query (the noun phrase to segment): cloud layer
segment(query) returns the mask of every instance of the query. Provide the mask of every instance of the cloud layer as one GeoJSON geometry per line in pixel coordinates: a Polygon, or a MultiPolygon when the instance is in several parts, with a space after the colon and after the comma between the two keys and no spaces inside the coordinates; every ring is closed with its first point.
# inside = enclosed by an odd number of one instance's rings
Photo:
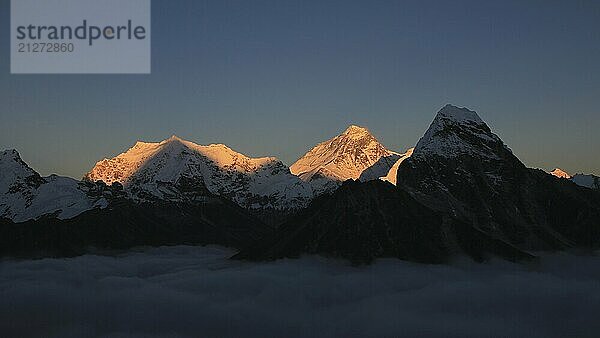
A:
{"type": "Polygon", "coordinates": [[[463,261],[447,266],[413,264],[396,260],[382,260],[368,267],[352,267],[343,262],[314,257],[257,264],[225,260],[233,252],[220,248],[182,247],[148,249],[112,256],[88,255],[70,259],[48,259],[33,261],[4,261],[0,263],[0,335],[8,337],[46,336],[69,337],[131,337],[374,337],[418,336],[429,337],[478,337],[495,336],[559,337],[564,336],[593,337],[600,335],[600,257],[561,255],[548,256],[536,265],[518,265],[502,262],[479,264],[463,261]]]}

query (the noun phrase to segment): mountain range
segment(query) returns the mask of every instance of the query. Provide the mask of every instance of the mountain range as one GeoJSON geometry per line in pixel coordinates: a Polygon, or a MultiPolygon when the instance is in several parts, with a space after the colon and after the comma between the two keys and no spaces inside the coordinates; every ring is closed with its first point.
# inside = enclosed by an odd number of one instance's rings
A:
{"type": "Polygon", "coordinates": [[[127,248],[138,245],[200,244],[220,244],[240,249],[235,258],[261,260],[312,254],[346,258],[356,263],[367,263],[378,257],[393,257],[424,262],[443,262],[457,255],[467,255],[477,260],[497,256],[512,260],[532,258],[536,250],[591,249],[600,245],[600,195],[597,176],[571,175],[558,170],[548,173],[526,167],[476,113],[467,109],[448,105],[440,110],[416,146],[402,153],[387,149],[365,128],[353,125],[337,136],[316,145],[289,168],[275,157],[250,158],[221,144],[199,145],[174,136],[161,142],[139,142],[118,156],[101,160],[80,180],[56,176],[42,177],[27,165],[14,149],[0,153],[0,255],[76,255],[92,248],[127,248]],[[265,217],[278,212],[280,218],[265,217]]]}
{"type": "Polygon", "coordinates": [[[567,179],[577,184],[578,185],[598,190],[600,190],[600,177],[590,174],[584,174],[580,173],[573,175],[571,175],[559,168],[557,168],[549,173],[557,177],[567,179]]]}
{"type": "Polygon", "coordinates": [[[404,159],[397,169],[395,187],[381,181],[349,182],[333,194],[314,201],[311,206],[279,228],[272,236],[239,253],[236,257],[242,259],[272,259],[297,256],[308,253],[347,258],[358,263],[369,262],[378,257],[393,257],[424,262],[442,262],[458,254],[465,254],[481,261],[491,256],[499,256],[511,260],[530,259],[535,251],[574,248],[592,248],[600,245],[600,194],[596,191],[578,186],[566,180],[556,178],[540,170],[527,169],[505,144],[473,111],[448,105],[441,109],[408,158],[404,159]]]}
{"type": "Polygon", "coordinates": [[[289,169],[275,157],[251,158],[237,152],[222,144],[200,145],[173,136],[168,139],[158,143],[137,142],[132,148],[114,158],[101,160],[84,176],[84,180],[93,182],[100,181],[110,184],[117,182],[123,185],[134,200],[178,200],[182,198],[180,182],[191,181],[202,183],[209,192],[228,198],[245,208],[256,209],[264,208],[283,209],[295,209],[305,206],[313,194],[312,187],[290,173],[289,169]]]}

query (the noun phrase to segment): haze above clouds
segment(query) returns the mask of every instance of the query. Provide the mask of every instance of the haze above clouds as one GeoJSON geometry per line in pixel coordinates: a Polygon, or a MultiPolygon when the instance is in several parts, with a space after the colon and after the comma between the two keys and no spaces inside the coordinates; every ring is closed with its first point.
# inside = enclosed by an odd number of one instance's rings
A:
{"type": "Polygon", "coordinates": [[[114,256],[88,255],[70,259],[47,259],[32,261],[1,261],[0,267],[0,332],[7,337],[47,336],[74,337],[99,336],[112,337],[131,336],[182,337],[202,336],[237,337],[340,337],[443,336],[447,337],[524,336],[530,337],[597,336],[600,326],[597,315],[600,311],[600,257],[577,257],[566,254],[547,255],[538,265],[520,265],[496,261],[484,265],[463,261],[449,266],[423,265],[393,260],[381,260],[372,266],[352,267],[343,262],[314,257],[265,263],[249,263],[225,260],[232,252],[222,248],[181,246],[145,249],[114,256]]]}

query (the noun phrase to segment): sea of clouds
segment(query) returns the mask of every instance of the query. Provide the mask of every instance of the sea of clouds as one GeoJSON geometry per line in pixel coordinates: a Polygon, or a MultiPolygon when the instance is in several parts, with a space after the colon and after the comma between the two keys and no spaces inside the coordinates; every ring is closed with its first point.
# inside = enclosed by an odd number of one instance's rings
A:
{"type": "Polygon", "coordinates": [[[224,248],[180,246],[138,250],[109,256],[91,255],[68,259],[48,259],[29,261],[0,261],[0,336],[7,337],[272,337],[543,337],[600,337],[600,257],[557,254],[544,257],[539,263],[522,265],[499,261],[477,264],[463,260],[450,265],[421,265],[392,259],[381,260],[371,266],[353,267],[344,262],[315,257],[264,263],[249,263],[226,260],[232,252],[224,248]]]}

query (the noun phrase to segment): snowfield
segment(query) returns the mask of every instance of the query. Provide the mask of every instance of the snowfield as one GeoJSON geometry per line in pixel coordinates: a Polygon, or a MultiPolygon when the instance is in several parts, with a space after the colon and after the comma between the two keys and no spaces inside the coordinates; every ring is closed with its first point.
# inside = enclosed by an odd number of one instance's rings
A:
{"type": "Polygon", "coordinates": [[[0,217],[8,218],[16,222],[21,222],[33,219],[37,219],[42,216],[55,214],[58,219],[67,219],[72,218],[87,210],[106,207],[108,203],[105,198],[98,196],[94,198],[87,195],[86,188],[77,181],[71,178],[54,175],[42,177],[24,162],[16,150],[0,151],[0,217]]]}
{"type": "Polygon", "coordinates": [[[379,261],[371,266],[353,267],[343,262],[314,257],[257,264],[226,260],[233,252],[223,248],[178,246],[136,250],[110,256],[88,255],[70,259],[47,259],[31,261],[3,261],[0,265],[0,331],[5,337],[97,337],[360,337],[505,337],[510,336],[533,337],[596,337],[600,331],[597,315],[600,310],[600,257],[577,257],[566,254],[549,255],[536,264],[520,265],[497,261],[486,264],[475,264],[465,260],[449,265],[420,265],[392,259],[379,261]]]}
{"type": "MultiPolygon", "coordinates": [[[[200,145],[173,136],[158,143],[137,142],[133,147],[113,158],[99,161],[84,178],[90,181],[102,181],[109,185],[116,181],[123,184],[128,191],[144,192],[140,196],[151,195],[163,199],[168,198],[160,187],[167,183],[177,185],[183,177],[204,185],[212,193],[229,198],[245,208],[292,209],[304,207],[313,196],[312,188],[290,173],[289,169],[275,157],[252,158],[237,152],[222,144],[200,145]],[[256,201],[262,201],[261,205],[256,201]]],[[[131,196],[136,200],[139,196],[131,196]]]]}

